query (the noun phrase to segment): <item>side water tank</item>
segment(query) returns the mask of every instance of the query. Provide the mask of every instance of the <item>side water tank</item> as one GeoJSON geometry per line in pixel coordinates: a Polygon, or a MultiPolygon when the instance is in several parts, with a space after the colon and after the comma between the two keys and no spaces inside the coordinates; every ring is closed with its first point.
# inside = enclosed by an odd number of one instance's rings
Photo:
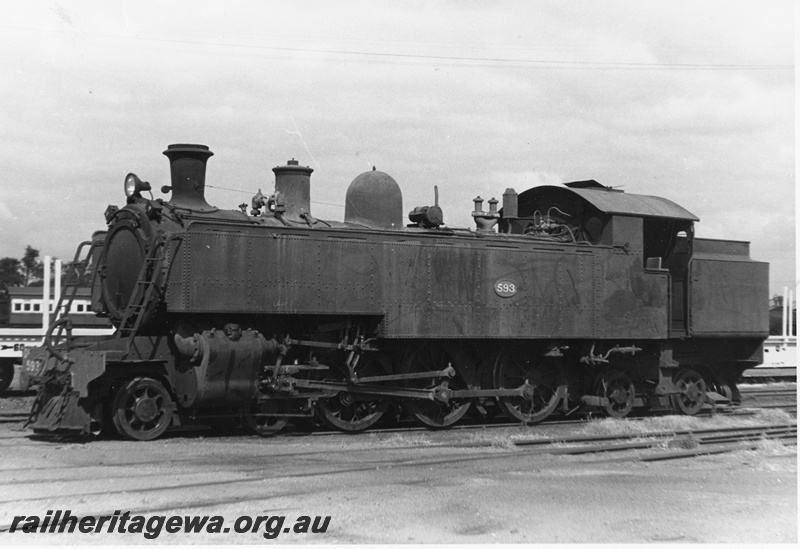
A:
{"type": "Polygon", "coordinates": [[[345,215],[344,222],[349,223],[359,224],[376,229],[399,229],[403,227],[403,216],[402,193],[398,184],[393,178],[384,172],[378,171],[373,167],[372,171],[365,172],[356,177],[349,186],[346,194],[345,215]]]}

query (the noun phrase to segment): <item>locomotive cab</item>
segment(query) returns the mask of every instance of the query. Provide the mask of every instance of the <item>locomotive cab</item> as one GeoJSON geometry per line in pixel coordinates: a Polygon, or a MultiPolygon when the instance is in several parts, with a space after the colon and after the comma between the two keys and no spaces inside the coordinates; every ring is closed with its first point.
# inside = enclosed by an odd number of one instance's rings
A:
{"type": "Polygon", "coordinates": [[[532,228],[548,223],[564,224],[572,231],[575,242],[615,246],[622,246],[627,242],[629,248],[640,251],[647,257],[665,257],[674,243],[676,234],[681,231],[690,231],[693,224],[698,218],[673,202],[660,197],[629,194],[617,189],[606,187],[593,180],[567,183],[563,186],[545,186],[535,187],[519,195],[519,217],[501,224],[501,232],[522,233],[530,232],[532,228]]]}
{"type": "Polygon", "coordinates": [[[509,223],[511,233],[529,233],[538,227],[562,224],[566,228],[569,236],[559,239],[563,242],[609,246],[639,257],[642,271],[653,273],[669,273],[670,313],[670,330],[687,332],[687,274],[692,253],[695,222],[700,220],[693,214],[671,201],[660,197],[631,194],[605,186],[593,180],[568,183],[563,187],[555,186],[533,187],[519,196],[519,218],[509,223]]]}
{"type": "Polygon", "coordinates": [[[567,183],[563,186],[543,186],[530,189],[519,195],[519,217],[501,224],[501,231],[516,233],[554,233],[551,228],[555,226],[564,227],[559,242],[608,246],[640,258],[642,271],[646,273],[663,273],[669,275],[669,333],[671,337],[697,336],[718,338],[731,336],[760,338],[766,337],[768,320],[761,305],[769,299],[766,285],[768,264],[750,260],[748,242],[729,241],[695,238],[694,225],[700,218],[666,198],[625,193],[590,180],[567,183]],[[727,311],[723,318],[716,313],[721,310],[727,311]]]}

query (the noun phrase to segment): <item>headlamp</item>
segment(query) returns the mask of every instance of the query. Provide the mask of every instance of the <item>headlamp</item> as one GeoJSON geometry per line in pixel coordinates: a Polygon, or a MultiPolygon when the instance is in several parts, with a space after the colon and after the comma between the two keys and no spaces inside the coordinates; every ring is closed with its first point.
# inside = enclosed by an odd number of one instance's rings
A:
{"type": "Polygon", "coordinates": [[[151,189],[149,182],[142,182],[134,173],[130,173],[125,177],[124,186],[125,196],[129,198],[134,197],[140,197],[142,191],[150,191],[151,189]]]}

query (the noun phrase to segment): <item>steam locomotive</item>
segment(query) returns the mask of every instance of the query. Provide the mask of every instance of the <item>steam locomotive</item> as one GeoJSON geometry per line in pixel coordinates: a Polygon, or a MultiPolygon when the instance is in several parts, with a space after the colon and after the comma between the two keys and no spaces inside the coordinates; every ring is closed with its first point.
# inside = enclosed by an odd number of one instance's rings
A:
{"type": "Polygon", "coordinates": [[[163,151],[170,161],[171,185],[161,188],[171,199],[153,199],[150,184],[131,173],[125,179],[126,204],[105,210],[108,229],[93,236],[79,277],[92,276],[92,308],[116,326],[114,336],[90,339],[71,337],[69,319],[53,322],[42,347],[28,351],[24,362],[40,387],[28,421],[35,433],[96,433],[110,422],[125,439],[155,440],[171,426],[236,417],[258,435],[272,435],[297,418],[317,418],[342,431],[357,432],[373,426],[388,409],[403,409],[428,428],[449,428],[471,410],[482,415],[502,413],[520,422],[537,423],[556,411],[584,406],[623,418],[635,408],[670,409],[695,415],[703,406],[737,400],[736,381],[744,370],[761,362],[762,343],[768,334],[768,264],[749,259],[749,242],[695,238],[693,213],[666,199],[622,192],[591,180],[503,193],[502,201],[474,199],[474,228],[447,228],[439,203],[412,208],[405,223],[401,189],[392,177],[374,169],[355,177],[346,192],[344,222],[320,220],[311,215],[311,169],[294,160],[274,168],[275,190],[231,211],[209,206],[204,195],[207,162],[213,153],[204,145],[175,144],[163,151]]]}

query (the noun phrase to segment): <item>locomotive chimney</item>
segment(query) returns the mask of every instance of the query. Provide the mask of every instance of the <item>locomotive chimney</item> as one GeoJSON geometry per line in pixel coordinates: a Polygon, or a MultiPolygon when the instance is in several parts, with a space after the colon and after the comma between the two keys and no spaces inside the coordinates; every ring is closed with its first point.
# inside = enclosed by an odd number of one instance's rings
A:
{"type": "Polygon", "coordinates": [[[275,189],[281,196],[286,209],[284,215],[286,219],[294,221],[304,221],[300,214],[304,212],[310,214],[310,175],[314,170],[309,167],[300,166],[297,160],[293,159],[288,161],[286,166],[279,166],[272,169],[275,174],[275,189]]]}
{"type": "Polygon", "coordinates": [[[174,144],[168,146],[167,150],[162,153],[170,159],[170,164],[172,187],[172,194],[170,202],[173,206],[199,211],[214,211],[218,210],[207,203],[204,196],[206,165],[208,158],[213,155],[207,146],[194,144],[174,144]]]}

